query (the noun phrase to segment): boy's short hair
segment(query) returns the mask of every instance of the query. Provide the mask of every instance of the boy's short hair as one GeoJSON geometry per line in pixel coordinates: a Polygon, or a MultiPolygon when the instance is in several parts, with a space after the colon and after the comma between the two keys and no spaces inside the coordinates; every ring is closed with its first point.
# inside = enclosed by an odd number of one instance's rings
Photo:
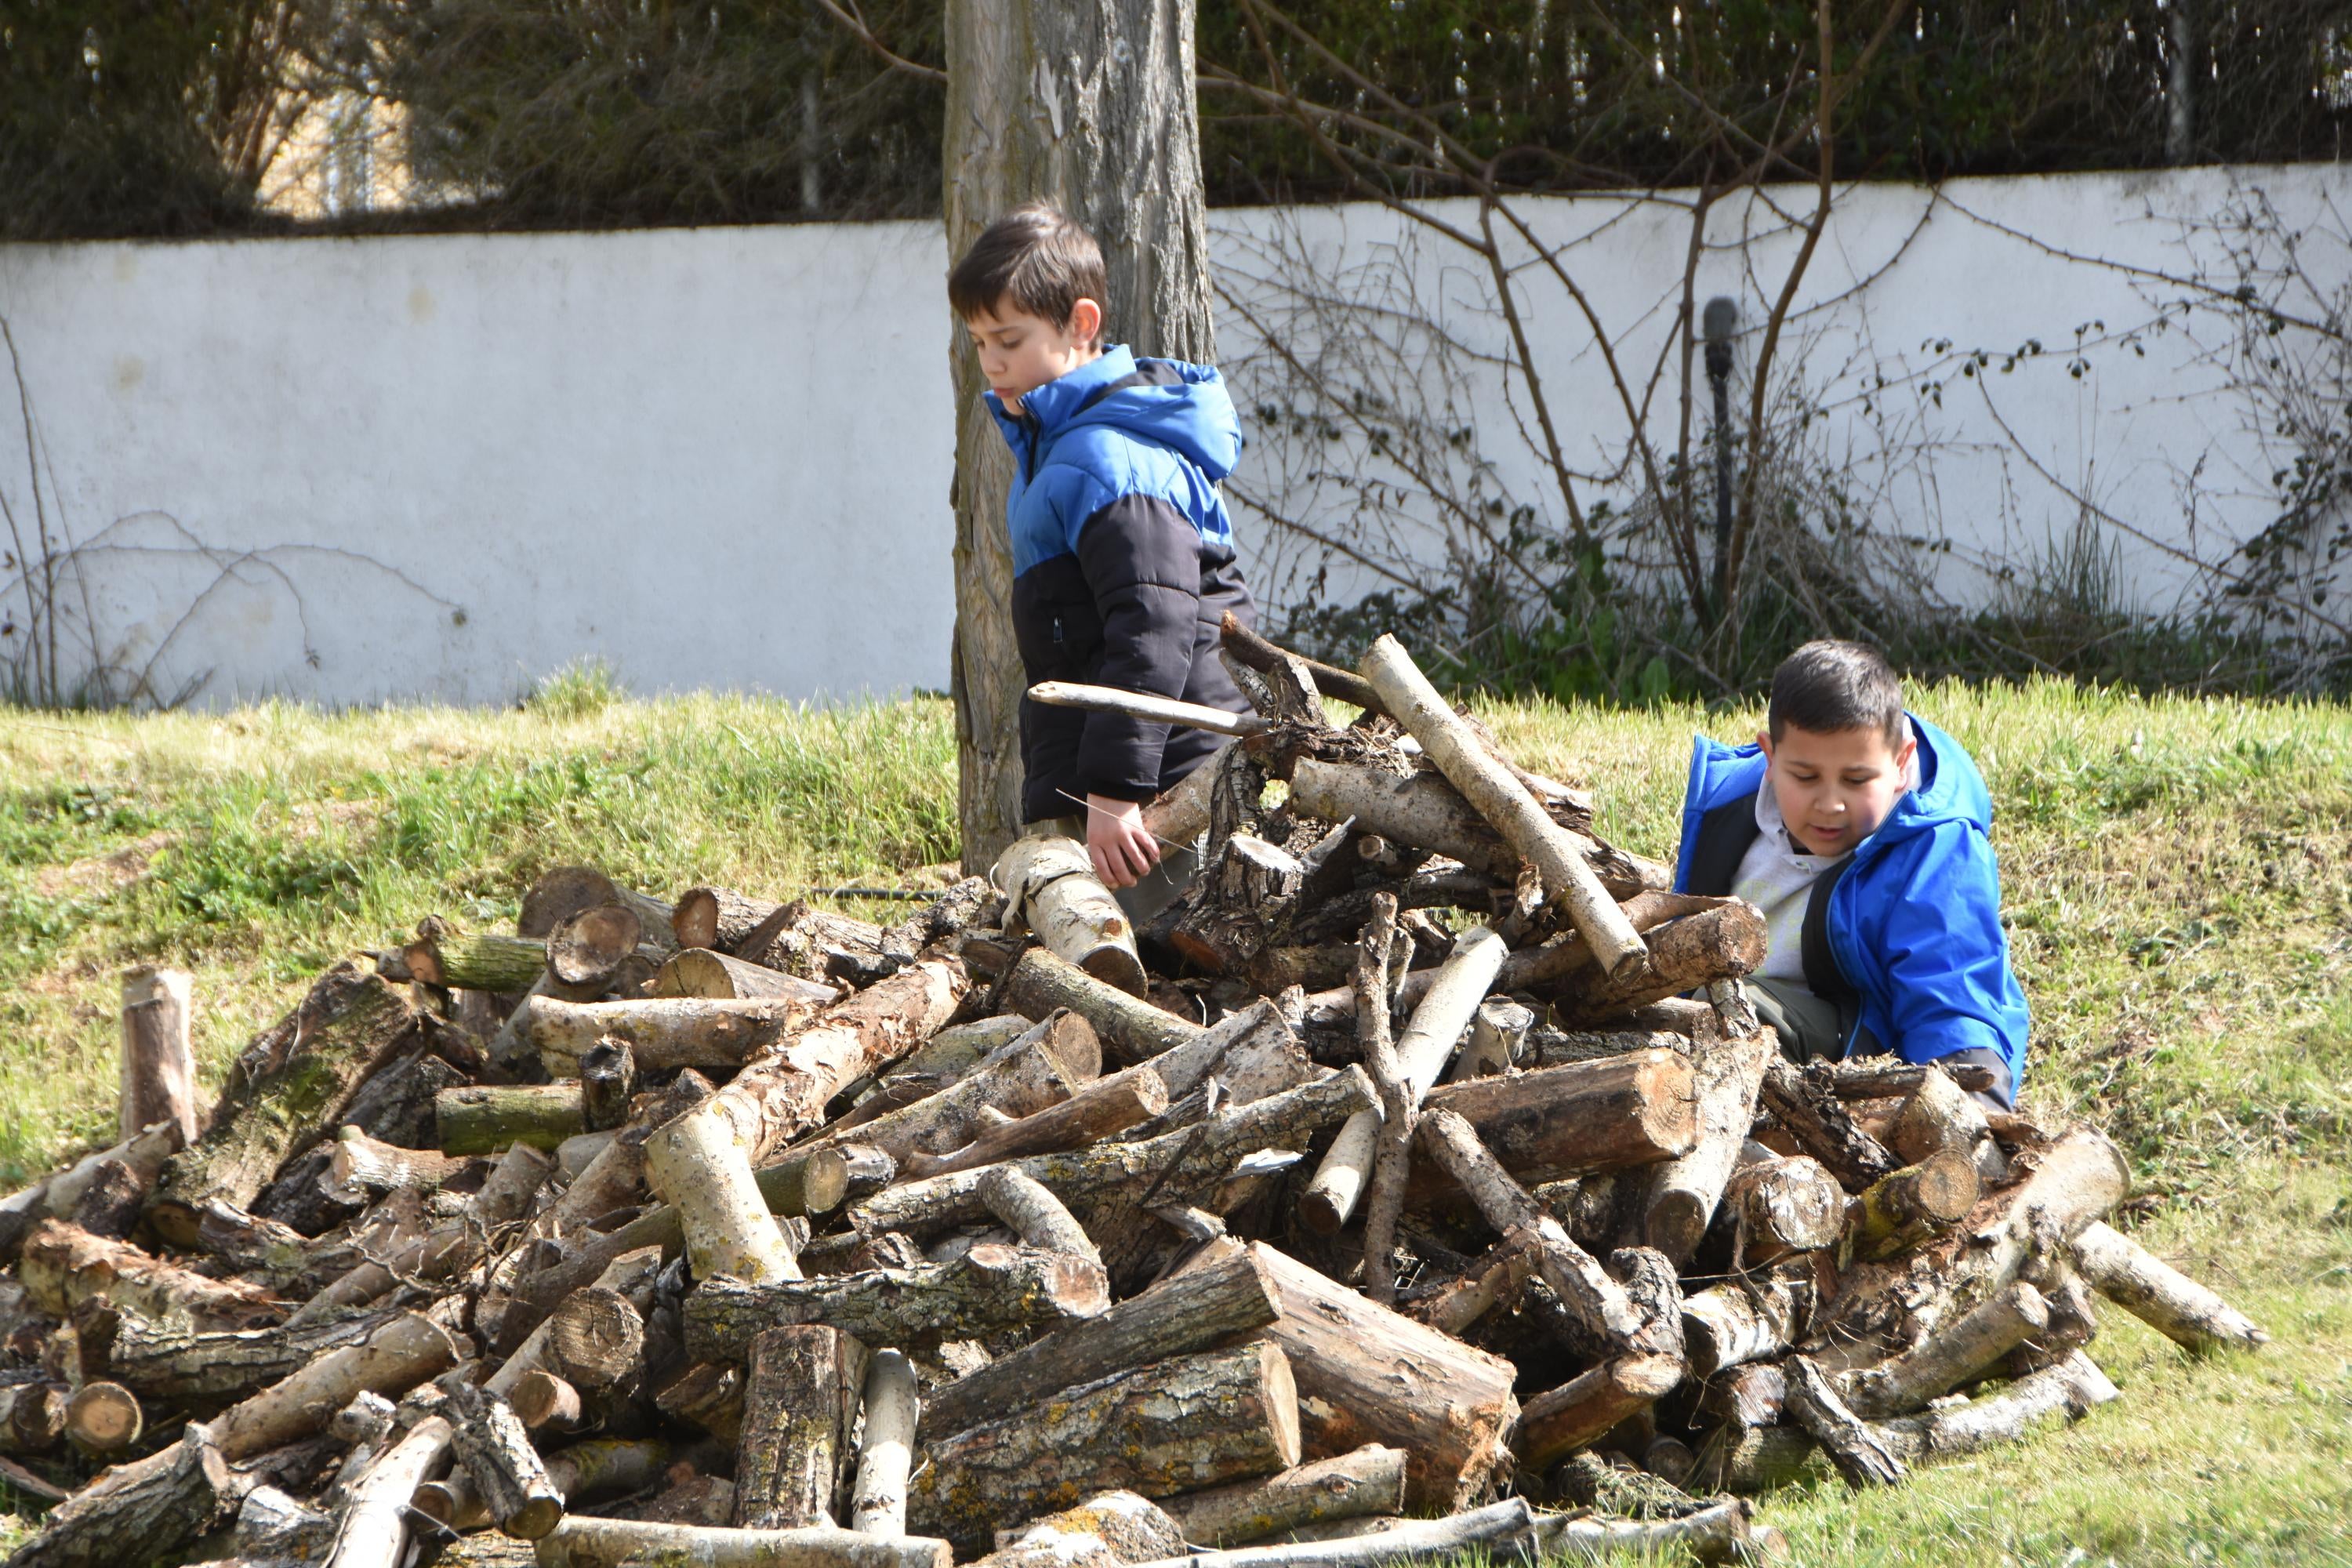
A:
{"type": "Polygon", "coordinates": [[[1768,730],[1776,745],[1789,726],[1820,734],[1873,729],[1884,736],[1890,749],[1898,751],[1910,733],[1899,680],[1877,648],[1855,642],[1823,639],[1803,644],[1778,667],[1771,682],[1768,730]]]}
{"type": "Polygon", "coordinates": [[[1108,274],[1095,237],[1048,201],[1024,203],[987,226],[951,270],[947,282],[951,307],[966,321],[994,311],[1008,299],[1016,310],[1066,328],[1079,299],[1091,299],[1107,310],[1108,274]]]}

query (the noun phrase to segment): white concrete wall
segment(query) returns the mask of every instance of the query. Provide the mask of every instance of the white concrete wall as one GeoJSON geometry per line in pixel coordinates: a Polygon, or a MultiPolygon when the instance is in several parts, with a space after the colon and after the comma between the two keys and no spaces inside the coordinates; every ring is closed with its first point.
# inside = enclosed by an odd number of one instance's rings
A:
{"type": "MultiPolygon", "coordinates": [[[[814,699],[944,685],[951,605],[944,254],[935,225],[892,224],[632,233],[0,247],[0,297],[38,424],[41,510],[84,552],[91,639],[109,661],[208,702],[280,693],[324,702],[509,700],[569,660],[602,657],[633,689],[743,689],[814,699]]],[[[2310,167],[1858,188],[1842,202],[1792,316],[1789,359],[1830,412],[1819,439],[1867,477],[1878,525],[1951,542],[1937,578],[1958,598],[1990,591],[1976,563],[2012,559],[2073,522],[2075,488],[2160,542],[2124,538],[2134,591],[2160,606],[2182,582],[2172,554],[2261,526],[2271,457],[2231,399],[2207,331],[2151,328],[2175,289],[2152,275],[2199,266],[2184,227],[2257,186],[2294,224],[2324,223],[2347,193],[2344,169],[2310,167]],[[1957,355],[2036,340],[2049,352],[2006,376],[1958,379],[1957,355]],[[2097,321],[2088,375],[2068,374],[2076,328],[2097,321]]],[[[1298,332],[1297,254],[1348,291],[1412,284],[1463,345],[1489,351],[1502,341],[1486,279],[1380,208],[1216,213],[1220,277],[1251,310],[1224,313],[1219,344],[1249,410],[1285,380],[1248,319],[1298,332]]],[[[1673,207],[1591,197],[1530,204],[1632,363],[1661,363],[1689,231],[1673,207]]],[[[1236,483],[1286,516],[1427,561],[1446,548],[1424,499],[1402,493],[1378,517],[1309,452],[1260,430],[1236,483]]],[[[1603,468],[1628,428],[1579,312],[1538,279],[1526,300],[1571,461],[1603,468]]],[[[1795,240],[1766,207],[1724,205],[1705,237],[1699,293],[1734,292],[1755,321],[1795,240]]],[[[1473,365],[1455,387],[1494,488],[1557,511],[1494,372],[1473,365]]],[[[1244,507],[1239,520],[1267,597],[1306,592],[1299,553],[1244,507]]],[[[13,427],[0,432],[0,494],[29,539],[37,498],[13,427]]],[[[1360,573],[1326,582],[1327,596],[1379,581],[1360,573]]]]}

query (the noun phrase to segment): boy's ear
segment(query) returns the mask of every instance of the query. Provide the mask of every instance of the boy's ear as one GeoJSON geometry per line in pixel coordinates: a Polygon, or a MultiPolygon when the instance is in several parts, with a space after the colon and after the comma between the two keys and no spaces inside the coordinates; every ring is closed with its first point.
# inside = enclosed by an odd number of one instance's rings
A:
{"type": "Polygon", "coordinates": [[[1103,321],[1102,306],[1094,300],[1083,297],[1074,301],[1068,325],[1072,335],[1091,346],[1098,348],[1103,321]]]}
{"type": "Polygon", "coordinates": [[[1772,753],[1772,741],[1769,730],[1758,731],[1757,742],[1769,766],[1772,753]]]}

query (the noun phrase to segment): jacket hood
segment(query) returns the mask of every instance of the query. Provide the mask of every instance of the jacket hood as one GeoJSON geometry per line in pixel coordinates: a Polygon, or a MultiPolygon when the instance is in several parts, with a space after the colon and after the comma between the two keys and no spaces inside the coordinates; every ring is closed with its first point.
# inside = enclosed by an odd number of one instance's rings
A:
{"type": "Polygon", "coordinates": [[[1237,415],[1221,374],[1213,368],[1174,360],[1138,359],[1126,345],[1112,344],[1095,360],[1023,396],[1021,418],[1008,415],[993,390],[982,395],[1017,454],[1025,451],[1033,438],[1041,450],[1069,432],[1089,426],[1111,428],[1172,450],[1194,464],[1213,485],[1234,471],[1243,443],[1237,415]]]}
{"type": "MultiPolygon", "coordinates": [[[[1920,784],[1900,798],[1886,820],[1853,851],[1858,861],[1874,857],[1893,845],[1947,822],[1965,822],[1982,833],[1990,833],[1992,811],[1989,790],[1971,758],[1958,741],[1931,722],[1906,711],[1919,748],[1920,784]]],[[[1696,737],[1686,802],[1682,861],[1686,864],[1694,847],[1699,820],[1705,812],[1761,788],[1767,767],[1760,747],[1753,742],[1733,747],[1701,735],[1696,737]]]]}

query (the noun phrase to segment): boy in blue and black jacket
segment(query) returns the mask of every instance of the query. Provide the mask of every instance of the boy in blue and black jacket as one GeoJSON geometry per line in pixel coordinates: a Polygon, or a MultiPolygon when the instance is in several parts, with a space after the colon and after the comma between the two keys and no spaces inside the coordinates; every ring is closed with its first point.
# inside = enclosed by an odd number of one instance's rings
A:
{"type": "MultiPolygon", "coordinates": [[[[1183,700],[1239,713],[1248,707],[1215,653],[1223,613],[1254,623],[1255,609],[1236,562],[1230,520],[1217,485],[1232,470],[1242,445],[1237,417],[1217,370],[1181,362],[1136,357],[1125,345],[1102,343],[1107,273],[1093,237],[1050,205],[1035,202],[990,225],[949,276],[950,302],[968,330],[990,390],[984,395],[1017,463],[1007,508],[1014,570],[1011,616],[1028,679],[1078,681],[1183,700]]],[[[1040,706],[1023,700],[1024,821],[1061,826],[1086,841],[1097,875],[1114,890],[1156,882],[1159,897],[1122,899],[1138,920],[1176,890],[1158,867],[1161,847],[1141,824],[1139,805],[1181,780],[1223,743],[1218,736],[1112,714],[1040,706]]]]}
{"type": "Polygon", "coordinates": [[[1904,710],[1899,681],[1874,648],[1822,640],[1801,647],[1774,673],[1767,732],[1738,749],[1697,737],[1684,809],[1678,890],[1746,898],[1764,910],[1769,933],[1767,960],[1749,982],[1751,995],[1791,1060],[1892,1053],[1909,1062],[1974,1063],[1994,1070],[1994,1087],[1979,1098],[2010,1109],[2023,1069],[2028,1017],[2001,929],[1989,791],[1969,756],[1950,735],[1904,710]]]}

